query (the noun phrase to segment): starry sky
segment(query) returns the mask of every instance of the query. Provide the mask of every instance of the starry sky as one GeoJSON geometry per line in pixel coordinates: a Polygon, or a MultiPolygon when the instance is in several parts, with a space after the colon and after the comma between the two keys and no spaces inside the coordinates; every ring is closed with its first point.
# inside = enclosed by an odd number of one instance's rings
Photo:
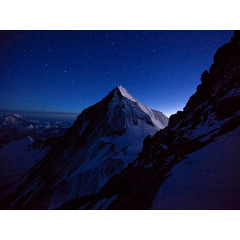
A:
{"type": "Polygon", "coordinates": [[[208,70],[213,62],[213,56],[218,48],[229,41],[233,35],[233,31],[152,31],[68,31],[0,31],[0,111],[15,111],[43,112],[74,113],[79,114],[82,110],[96,103],[108,94],[111,90],[120,85],[127,89],[129,93],[152,109],[159,110],[168,116],[184,108],[189,98],[196,90],[197,86],[200,82],[200,76],[204,70],[208,70]]]}

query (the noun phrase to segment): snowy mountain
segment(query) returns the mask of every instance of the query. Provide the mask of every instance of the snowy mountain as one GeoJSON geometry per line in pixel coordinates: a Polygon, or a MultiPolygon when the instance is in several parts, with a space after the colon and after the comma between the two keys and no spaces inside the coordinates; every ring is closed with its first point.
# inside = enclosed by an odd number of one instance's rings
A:
{"type": "Polygon", "coordinates": [[[68,128],[73,124],[59,121],[52,122],[50,121],[42,121],[30,119],[27,119],[17,114],[13,114],[9,116],[0,115],[0,148],[16,140],[22,140],[28,136],[29,136],[36,140],[40,138],[58,137],[64,134],[68,128]]]}
{"type": "Polygon", "coordinates": [[[67,130],[64,136],[57,138],[52,138],[45,141],[37,141],[32,144],[32,151],[36,150],[47,151],[45,155],[38,163],[36,167],[32,169],[10,197],[4,200],[2,206],[15,209],[52,209],[58,207],[65,202],[79,196],[83,196],[95,193],[105,184],[112,175],[121,171],[138,156],[142,149],[144,138],[149,135],[153,136],[157,131],[166,127],[168,123],[168,119],[163,113],[150,109],[128,93],[123,87],[119,86],[114,89],[104,98],[96,104],[84,110],[78,117],[71,128],[67,130]]]}
{"type": "Polygon", "coordinates": [[[32,129],[36,128],[38,129],[42,127],[43,129],[54,128],[60,128],[58,127],[65,128],[69,128],[71,125],[71,123],[70,123],[59,121],[52,122],[48,121],[42,121],[30,119],[27,119],[17,114],[12,114],[11,116],[7,116],[1,115],[0,122],[0,128],[3,128],[7,126],[14,128],[14,127],[22,131],[26,129],[32,129]]]}
{"type": "Polygon", "coordinates": [[[240,180],[239,176],[240,164],[240,150],[239,146],[240,138],[240,32],[235,30],[235,35],[230,42],[219,48],[214,56],[214,62],[208,71],[204,71],[201,77],[201,84],[197,87],[197,91],[189,100],[184,110],[171,116],[167,127],[159,131],[152,137],[148,137],[144,140],[143,149],[135,161],[126,168],[119,174],[114,175],[97,193],[84,197],[75,198],[59,207],[59,209],[240,209],[240,180]]]}
{"type": "Polygon", "coordinates": [[[7,127],[11,128],[15,128],[19,131],[29,130],[34,128],[34,126],[40,125],[40,122],[36,120],[28,120],[17,114],[14,114],[10,116],[3,116],[0,122],[0,129],[6,128],[7,127]]]}

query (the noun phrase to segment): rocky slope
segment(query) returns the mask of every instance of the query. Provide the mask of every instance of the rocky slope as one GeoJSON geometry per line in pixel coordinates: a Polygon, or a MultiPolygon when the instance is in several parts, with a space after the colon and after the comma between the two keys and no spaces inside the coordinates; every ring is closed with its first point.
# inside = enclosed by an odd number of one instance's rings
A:
{"type": "Polygon", "coordinates": [[[59,209],[240,209],[240,182],[239,178],[240,158],[239,142],[240,138],[240,36],[239,31],[235,31],[235,35],[230,42],[219,48],[214,56],[214,62],[208,71],[204,71],[201,77],[201,84],[197,87],[197,91],[189,100],[184,110],[170,117],[168,127],[159,131],[152,137],[147,137],[144,141],[142,152],[137,159],[119,174],[114,175],[100,190],[97,194],[76,198],[62,205],[59,209]]]}
{"type": "Polygon", "coordinates": [[[158,130],[167,126],[168,122],[168,118],[160,112],[152,110],[129,94],[123,87],[119,86],[106,96],[103,100],[92,106],[84,110],[78,117],[71,128],[69,128],[64,136],[43,141],[37,141],[32,144],[32,148],[45,150],[48,149],[47,153],[41,160],[36,167],[32,169],[28,175],[11,196],[3,202],[3,207],[18,209],[52,209],[75,197],[87,195],[97,192],[101,186],[105,184],[112,175],[122,170],[137,157],[142,148],[144,138],[149,135],[153,136],[158,130]]]}

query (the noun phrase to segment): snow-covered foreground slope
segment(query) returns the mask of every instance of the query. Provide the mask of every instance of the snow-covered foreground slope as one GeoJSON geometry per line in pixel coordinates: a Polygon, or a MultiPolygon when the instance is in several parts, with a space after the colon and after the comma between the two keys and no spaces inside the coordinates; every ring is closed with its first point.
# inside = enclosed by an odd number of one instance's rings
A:
{"type": "Polygon", "coordinates": [[[240,128],[238,127],[237,129],[221,136],[204,148],[197,151],[191,154],[187,155],[186,159],[180,163],[174,166],[170,172],[171,176],[167,178],[158,191],[152,205],[151,209],[164,209],[175,210],[179,209],[186,210],[195,210],[207,209],[211,210],[218,209],[239,209],[240,189],[240,179],[239,175],[240,163],[240,149],[237,143],[240,143],[240,128]]]}
{"type": "Polygon", "coordinates": [[[84,110],[78,117],[72,127],[68,129],[65,135],[59,138],[48,139],[43,143],[49,150],[39,163],[30,173],[25,180],[16,190],[6,204],[7,207],[19,209],[52,209],[57,207],[67,201],[79,196],[83,196],[95,193],[105,184],[112,175],[121,171],[138,156],[142,149],[144,138],[149,135],[152,136],[159,130],[167,126],[168,122],[168,118],[160,112],[152,110],[132,96],[123,87],[119,86],[106,96],[103,100],[92,106],[84,110]]]}

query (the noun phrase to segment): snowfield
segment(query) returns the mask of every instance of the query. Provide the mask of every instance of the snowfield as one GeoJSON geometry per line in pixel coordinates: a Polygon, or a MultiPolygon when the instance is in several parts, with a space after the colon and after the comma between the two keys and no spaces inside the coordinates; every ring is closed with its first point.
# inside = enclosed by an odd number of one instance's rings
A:
{"type": "Polygon", "coordinates": [[[170,172],[171,176],[162,185],[156,195],[151,209],[164,209],[175,210],[179,209],[186,210],[204,210],[238,209],[240,194],[240,179],[239,175],[240,163],[240,149],[237,143],[240,143],[240,126],[237,129],[219,137],[216,141],[211,143],[204,148],[188,155],[186,159],[180,163],[174,166],[170,172]]]}

